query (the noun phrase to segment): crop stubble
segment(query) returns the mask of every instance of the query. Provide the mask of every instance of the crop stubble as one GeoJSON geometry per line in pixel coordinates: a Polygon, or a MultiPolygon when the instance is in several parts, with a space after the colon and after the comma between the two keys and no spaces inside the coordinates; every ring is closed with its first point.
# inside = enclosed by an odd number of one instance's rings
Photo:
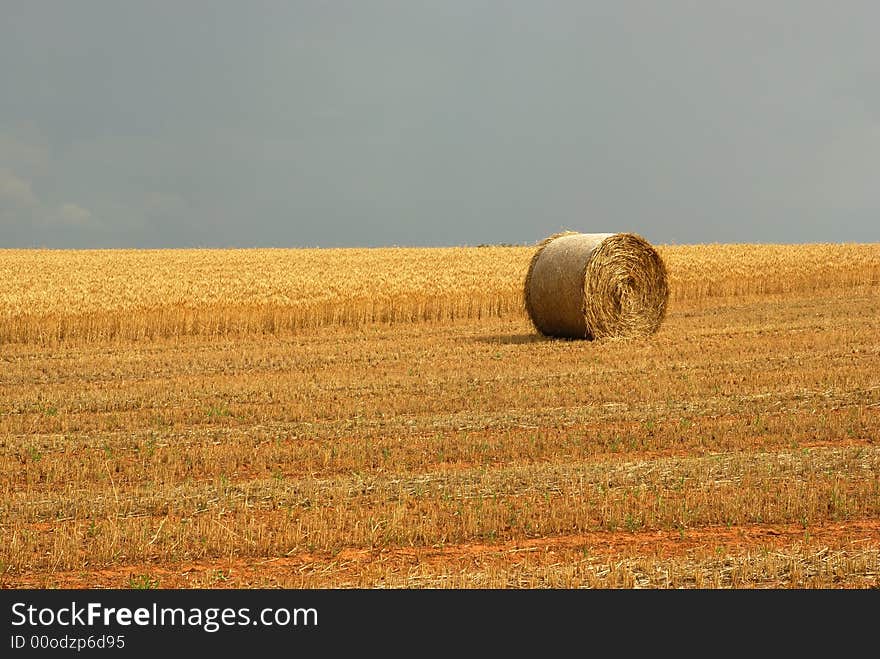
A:
{"type": "MultiPolygon", "coordinates": [[[[670,268],[671,310],[659,334],[647,339],[597,342],[550,340],[535,335],[515,297],[502,301],[529,257],[524,247],[420,251],[410,283],[404,270],[367,277],[382,250],[348,252],[361,266],[334,278],[362,281],[362,289],[335,288],[336,307],[376,286],[399,309],[397,322],[365,317],[350,324],[343,314],[295,327],[150,333],[151,311],[133,312],[121,291],[145,286],[134,269],[118,266],[118,277],[80,287],[102,298],[60,299],[64,277],[38,279],[19,270],[27,252],[0,253],[5,278],[0,381],[0,569],[2,586],[315,587],[877,587],[880,549],[880,319],[877,246],[739,246],[663,247],[670,268]],[[490,283],[442,293],[460,313],[447,319],[415,314],[456,280],[490,283]],[[65,336],[36,332],[26,309],[41,309],[71,330],[65,336]],[[12,306],[11,280],[31,302],[12,306]],[[107,313],[87,331],[77,318],[107,313]],[[125,331],[106,333],[108,317],[125,331]],[[438,276],[418,278],[434,262],[438,276]]],[[[289,253],[248,254],[195,253],[201,273],[177,276],[209,288],[212,274],[249,267],[255,257],[288,259],[289,253]]],[[[130,252],[126,257],[155,265],[150,304],[159,304],[181,254],[130,252]]],[[[84,282],[100,268],[85,253],[32,254],[33,259],[68,259],[68,282],[84,282]]],[[[216,276],[217,298],[195,297],[192,314],[230,313],[216,276]]],[[[241,313],[265,303],[266,289],[256,289],[241,313]]],[[[387,250],[392,263],[407,263],[405,251],[387,250]]],[[[265,287],[283,275],[269,267],[265,287]]],[[[91,254],[105,267],[106,253],[91,254]]]]}

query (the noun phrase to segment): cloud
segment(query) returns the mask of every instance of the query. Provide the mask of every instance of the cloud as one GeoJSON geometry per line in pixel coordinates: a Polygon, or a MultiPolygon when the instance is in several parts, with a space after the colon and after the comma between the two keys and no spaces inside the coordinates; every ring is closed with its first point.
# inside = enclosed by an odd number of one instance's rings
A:
{"type": "Polygon", "coordinates": [[[31,182],[8,168],[0,168],[0,224],[34,230],[60,227],[77,228],[88,228],[97,226],[91,211],[75,203],[69,202],[58,205],[47,204],[41,201],[33,190],[31,182]]]}
{"type": "Polygon", "coordinates": [[[31,122],[25,122],[13,127],[0,126],[0,225],[7,229],[29,232],[40,223],[43,206],[33,186],[33,179],[46,171],[48,160],[48,153],[43,137],[31,122]]]}
{"type": "Polygon", "coordinates": [[[0,168],[0,208],[8,210],[13,210],[33,208],[39,205],[39,201],[34,193],[30,182],[20,177],[10,169],[6,168],[0,168]]]}
{"type": "Polygon", "coordinates": [[[66,203],[50,211],[49,217],[50,224],[61,224],[76,227],[82,227],[92,224],[93,215],[90,211],[74,203],[66,203]]]}
{"type": "Polygon", "coordinates": [[[46,138],[33,122],[22,122],[12,127],[0,127],[0,225],[17,231],[19,235],[39,239],[44,232],[61,228],[73,230],[94,229],[100,226],[90,210],[72,201],[58,202],[53,196],[60,196],[59,190],[45,192],[46,181],[52,182],[52,168],[53,162],[46,138]],[[39,194],[35,191],[35,182],[38,190],[42,180],[44,191],[39,194]]]}
{"type": "Polygon", "coordinates": [[[33,122],[26,121],[13,126],[0,126],[0,169],[4,168],[13,169],[26,178],[45,176],[49,170],[50,160],[50,152],[47,139],[33,122]]]}

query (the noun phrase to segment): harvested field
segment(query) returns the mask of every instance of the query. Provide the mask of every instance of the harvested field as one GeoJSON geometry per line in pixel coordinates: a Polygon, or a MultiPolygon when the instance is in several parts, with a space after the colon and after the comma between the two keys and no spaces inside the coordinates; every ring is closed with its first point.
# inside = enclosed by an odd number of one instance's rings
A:
{"type": "Polygon", "coordinates": [[[522,305],[522,282],[532,249],[520,247],[426,249],[71,252],[6,250],[0,258],[0,587],[344,587],[877,588],[880,575],[880,245],[657,246],[669,269],[670,307],[660,330],[650,337],[589,342],[545,338],[534,331],[522,305]]]}

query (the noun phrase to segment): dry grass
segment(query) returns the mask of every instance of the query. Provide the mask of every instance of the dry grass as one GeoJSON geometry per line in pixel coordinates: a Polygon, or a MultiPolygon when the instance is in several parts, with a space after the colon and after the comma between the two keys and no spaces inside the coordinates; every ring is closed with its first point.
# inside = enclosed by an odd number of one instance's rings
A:
{"type": "MultiPolygon", "coordinates": [[[[876,288],[876,247],[863,246],[814,246],[750,248],[751,254],[801,254],[799,277],[770,278],[769,256],[762,283],[719,279],[730,295],[699,298],[673,306],[658,334],[628,341],[582,342],[547,340],[534,332],[522,310],[423,322],[335,324],[275,332],[191,333],[140,340],[74,334],[61,341],[4,343],[0,354],[0,586],[126,587],[133,581],[167,587],[878,587],[880,547],[880,303],[876,288]]],[[[124,297],[109,279],[96,303],[144,338],[147,314],[122,313],[124,297]]],[[[63,315],[59,278],[20,289],[63,315]]],[[[682,282],[682,266],[670,254],[701,259],[699,248],[664,248],[672,282],[682,282]]],[[[261,252],[200,254],[204,288],[211,258],[248,260],[261,252]]],[[[498,257],[496,282],[508,277],[507,248],[486,248],[498,257]]],[[[69,283],[101,269],[84,256],[84,266],[67,272],[69,283]]],[[[735,246],[704,248],[703,260],[717,253],[740,254],[735,246]]],[[[436,268],[439,277],[421,284],[430,292],[451,269],[436,268]]],[[[142,285],[129,276],[130,286],[169,285],[170,275],[142,285]]],[[[35,253],[34,263],[74,253],[35,253]]],[[[477,308],[462,292],[458,309],[477,308]]],[[[180,255],[153,253],[160,264],[180,255]]],[[[780,257],[774,268],[795,267],[780,257]]]]}
{"type": "Polygon", "coordinates": [[[531,259],[524,283],[524,305],[530,319],[537,330],[546,336],[595,339],[645,336],[656,332],[666,314],[669,293],[665,266],[659,255],[647,241],[635,234],[584,234],[573,232],[563,232],[551,236],[541,243],[531,259]]]}
{"type": "MultiPolygon", "coordinates": [[[[47,346],[60,341],[138,340],[196,335],[214,337],[260,334],[277,335],[325,326],[524,317],[523,284],[535,247],[466,248],[185,250],[131,251],[0,250],[0,343],[34,343],[47,346]]],[[[668,269],[671,309],[697,309],[771,295],[796,295],[827,291],[862,289],[880,284],[880,244],[855,245],[721,245],[656,247],[668,269]]]]}

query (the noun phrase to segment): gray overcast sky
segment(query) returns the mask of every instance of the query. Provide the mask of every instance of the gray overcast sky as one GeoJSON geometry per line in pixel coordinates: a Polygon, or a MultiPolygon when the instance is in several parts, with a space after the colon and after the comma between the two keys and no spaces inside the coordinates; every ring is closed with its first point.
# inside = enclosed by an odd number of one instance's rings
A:
{"type": "Polygon", "coordinates": [[[534,242],[559,229],[638,232],[654,243],[880,241],[880,3],[846,1],[512,0],[212,2],[0,0],[0,247],[185,247],[451,245],[534,242]]]}

